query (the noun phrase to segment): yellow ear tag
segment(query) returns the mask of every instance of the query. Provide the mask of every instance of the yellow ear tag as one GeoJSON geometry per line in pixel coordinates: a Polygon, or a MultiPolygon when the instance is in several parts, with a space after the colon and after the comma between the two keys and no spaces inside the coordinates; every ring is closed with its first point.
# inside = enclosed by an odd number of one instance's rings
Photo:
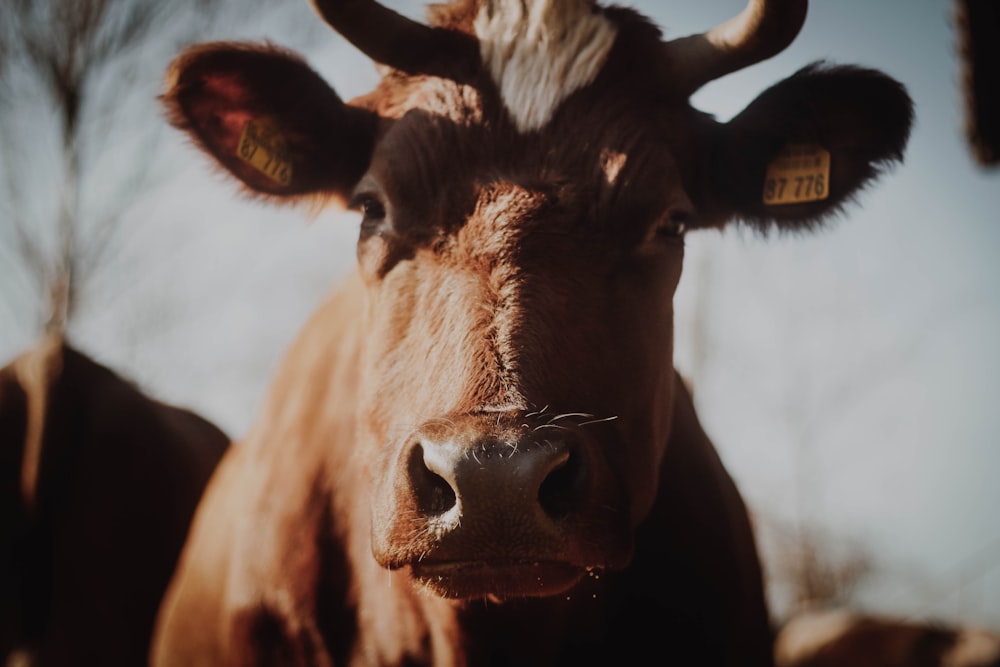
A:
{"type": "Polygon", "coordinates": [[[830,152],[817,145],[807,144],[793,144],[785,147],[768,166],[763,191],[763,203],[769,205],[793,204],[824,200],[828,197],[830,174],[830,152]]]}
{"type": "Polygon", "coordinates": [[[243,129],[237,151],[238,157],[280,185],[286,186],[290,184],[292,176],[292,164],[286,142],[277,123],[273,118],[265,116],[247,121],[243,129]]]}

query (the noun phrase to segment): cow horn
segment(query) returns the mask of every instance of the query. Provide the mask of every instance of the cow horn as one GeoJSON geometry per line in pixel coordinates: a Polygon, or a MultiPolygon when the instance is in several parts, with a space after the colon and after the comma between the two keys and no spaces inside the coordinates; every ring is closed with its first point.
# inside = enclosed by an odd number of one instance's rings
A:
{"type": "Polygon", "coordinates": [[[668,62],[674,70],[675,80],[681,91],[690,94],[711,81],[769,58],[784,50],[798,34],[805,20],[808,0],[749,0],[747,7],[738,15],[706,32],[673,40],[665,44],[668,62]]]}
{"type": "Polygon", "coordinates": [[[411,20],[372,0],[309,0],[315,11],[332,27],[372,60],[409,74],[422,74],[442,77],[466,83],[471,81],[480,67],[480,55],[478,41],[471,35],[450,29],[428,26],[411,20]]]}

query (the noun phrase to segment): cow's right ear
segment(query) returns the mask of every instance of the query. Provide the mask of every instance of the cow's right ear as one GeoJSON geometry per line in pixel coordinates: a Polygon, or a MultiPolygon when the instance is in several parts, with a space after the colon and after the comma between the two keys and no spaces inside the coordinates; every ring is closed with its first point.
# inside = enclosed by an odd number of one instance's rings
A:
{"type": "Polygon", "coordinates": [[[329,86],[295,54],[271,46],[240,43],[212,43],[192,47],[180,55],[168,68],[167,91],[162,97],[172,124],[189,134],[199,146],[254,193],[275,198],[294,198],[313,195],[346,201],[370,161],[378,125],[378,115],[368,110],[345,104],[329,86]]]}

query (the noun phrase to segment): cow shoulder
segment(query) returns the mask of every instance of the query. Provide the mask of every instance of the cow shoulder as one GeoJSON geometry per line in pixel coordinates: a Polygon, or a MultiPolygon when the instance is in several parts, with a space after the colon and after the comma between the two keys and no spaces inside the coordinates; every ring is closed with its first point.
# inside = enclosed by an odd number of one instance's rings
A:
{"type": "Polygon", "coordinates": [[[762,574],[749,518],[740,494],[699,421],[690,391],[677,373],[670,441],[661,467],[660,487],[654,508],[637,533],[636,557],[627,574],[628,599],[626,621],[618,624],[625,631],[637,634],[627,641],[642,641],[642,634],[650,632],[659,637],[668,632],[682,643],[696,635],[720,652],[717,656],[702,656],[707,664],[729,664],[739,655],[744,664],[770,664],[771,647],[768,638],[766,604],[762,594],[762,574]],[[670,628],[651,628],[647,619],[663,618],[665,611],[671,619],[670,628]]]}

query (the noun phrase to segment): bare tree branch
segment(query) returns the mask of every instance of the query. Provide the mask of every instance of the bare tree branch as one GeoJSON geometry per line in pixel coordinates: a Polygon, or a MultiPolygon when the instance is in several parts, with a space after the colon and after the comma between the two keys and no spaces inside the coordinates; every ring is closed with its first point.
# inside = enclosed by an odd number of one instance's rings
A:
{"type": "MultiPolygon", "coordinates": [[[[102,198],[97,206],[87,207],[85,190],[89,169],[110,148],[105,140],[120,119],[120,102],[129,95],[138,77],[141,49],[156,40],[170,39],[165,28],[181,8],[197,8],[203,14],[214,8],[218,0],[4,0],[0,5],[0,94],[0,107],[12,107],[33,88],[42,93],[57,120],[58,169],[53,194],[58,204],[51,219],[38,224],[20,195],[25,186],[15,142],[5,140],[15,129],[0,126],[2,185],[8,195],[0,211],[10,223],[7,230],[27,271],[39,282],[49,302],[46,329],[63,332],[73,318],[82,281],[97,271],[122,217],[148,183],[149,164],[111,174],[114,196],[102,198]]],[[[189,33],[203,27],[205,22],[191,25],[189,33]]]]}

